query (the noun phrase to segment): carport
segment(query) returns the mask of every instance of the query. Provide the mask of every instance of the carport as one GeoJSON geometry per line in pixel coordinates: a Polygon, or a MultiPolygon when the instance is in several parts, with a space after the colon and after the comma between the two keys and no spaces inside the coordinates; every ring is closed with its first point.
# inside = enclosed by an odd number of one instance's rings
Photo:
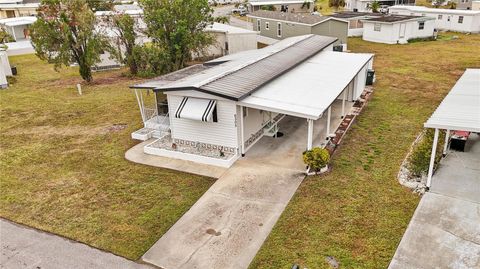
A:
{"type": "MultiPolygon", "coordinates": [[[[304,119],[307,121],[307,130],[305,140],[305,148],[310,149],[314,146],[320,146],[315,138],[319,136],[314,134],[315,128],[324,128],[324,136],[328,141],[334,128],[332,115],[335,114],[340,120],[352,106],[353,102],[358,99],[365,87],[367,72],[372,63],[373,54],[354,54],[325,51],[311,58],[289,72],[265,85],[239,102],[240,106],[272,112],[304,119]],[[318,119],[322,119],[321,124],[318,119]]],[[[243,127],[244,123],[242,117],[240,123],[242,132],[240,141],[244,141],[243,127]]],[[[243,155],[248,149],[243,142],[241,151],[243,155]]]]}
{"type": "Polygon", "coordinates": [[[431,128],[435,129],[431,155],[428,173],[427,187],[430,188],[432,179],[439,135],[439,130],[446,130],[444,153],[448,150],[450,135],[451,131],[460,131],[480,133],[480,69],[467,69],[431,116],[424,125],[425,128],[431,128]]]}

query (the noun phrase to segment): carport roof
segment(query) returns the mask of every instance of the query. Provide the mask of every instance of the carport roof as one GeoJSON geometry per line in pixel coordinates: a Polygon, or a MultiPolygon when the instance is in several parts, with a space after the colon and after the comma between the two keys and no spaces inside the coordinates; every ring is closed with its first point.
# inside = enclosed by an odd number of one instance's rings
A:
{"type": "Polygon", "coordinates": [[[453,130],[459,130],[475,132],[480,132],[480,69],[467,69],[451,90],[424,125],[427,128],[433,128],[453,130]]]}
{"type": "Polygon", "coordinates": [[[299,65],[299,66],[285,74],[281,77],[267,84],[240,102],[240,104],[249,107],[281,113],[315,120],[321,117],[324,112],[328,108],[369,61],[373,56],[373,54],[363,54],[323,51],[299,65]]]}

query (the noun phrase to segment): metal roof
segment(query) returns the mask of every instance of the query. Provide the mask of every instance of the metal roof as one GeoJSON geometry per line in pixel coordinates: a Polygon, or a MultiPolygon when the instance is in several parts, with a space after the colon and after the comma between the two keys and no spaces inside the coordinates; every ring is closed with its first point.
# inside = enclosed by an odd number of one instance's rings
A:
{"type": "Polygon", "coordinates": [[[459,130],[475,132],[480,132],[480,69],[467,69],[464,73],[424,125],[427,128],[433,128],[453,130],[459,130]]]}
{"type": "Polygon", "coordinates": [[[256,62],[204,85],[199,88],[212,93],[216,93],[232,97],[237,100],[241,99],[253,91],[307,59],[314,55],[336,41],[338,39],[324,36],[313,35],[308,38],[289,47],[279,52],[273,54],[256,62]]]}
{"type": "Polygon", "coordinates": [[[374,54],[365,54],[349,53],[329,51],[324,51],[312,57],[279,78],[265,85],[251,95],[240,101],[240,104],[249,107],[281,113],[299,117],[314,119],[315,120],[321,117],[324,112],[344,90],[347,86],[362,69],[372,58],[374,54]]]}
{"type": "Polygon", "coordinates": [[[307,14],[303,13],[302,14],[292,13],[274,11],[262,10],[254,11],[246,16],[252,18],[267,19],[278,20],[311,25],[315,25],[322,22],[326,21],[332,17],[327,16],[323,16],[307,14]]]}
{"type": "Polygon", "coordinates": [[[216,66],[192,76],[166,85],[157,87],[156,90],[160,90],[167,91],[192,89],[229,99],[238,101],[262,86],[291,69],[324,49],[335,42],[338,38],[314,35],[303,36],[285,39],[277,43],[263,49],[226,56],[207,63],[208,64],[216,64],[216,66]]]}

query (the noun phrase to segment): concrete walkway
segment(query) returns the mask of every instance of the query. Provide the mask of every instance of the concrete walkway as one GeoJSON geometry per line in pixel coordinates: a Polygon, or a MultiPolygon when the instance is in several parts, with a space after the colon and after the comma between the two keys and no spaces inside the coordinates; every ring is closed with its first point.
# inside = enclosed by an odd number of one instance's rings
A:
{"type": "Polygon", "coordinates": [[[150,265],[139,264],[121,257],[96,249],[84,244],[73,241],[51,234],[43,232],[10,222],[0,218],[0,268],[11,269],[23,269],[28,268],[37,269],[41,268],[56,269],[83,269],[87,268],[92,269],[107,269],[111,268],[134,269],[153,269],[150,265]]]}
{"type": "Polygon", "coordinates": [[[451,152],[442,160],[439,168],[433,176],[431,189],[422,198],[390,264],[389,269],[430,268],[480,269],[480,136],[472,134],[466,146],[466,152],[451,152]]]}

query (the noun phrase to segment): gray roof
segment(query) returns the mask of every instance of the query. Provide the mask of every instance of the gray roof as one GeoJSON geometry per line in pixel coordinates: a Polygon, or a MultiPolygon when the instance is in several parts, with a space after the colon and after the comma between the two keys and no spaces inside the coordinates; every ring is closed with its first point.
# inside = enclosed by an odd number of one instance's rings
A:
{"type": "Polygon", "coordinates": [[[202,65],[204,67],[190,67],[190,71],[177,71],[175,75],[169,74],[147,82],[133,86],[133,88],[147,88],[164,91],[187,90],[196,90],[202,92],[237,101],[244,98],[262,86],[296,66],[321,51],[326,47],[335,42],[338,38],[314,35],[304,35],[285,39],[265,48],[257,50],[246,51],[230,55],[210,61],[202,65]]]}
{"type": "Polygon", "coordinates": [[[261,10],[257,11],[251,13],[246,16],[250,17],[254,17],[271,19],[276,20],[281,20],[286,21],[306,24],[313,25],[320,23],[330,18],[331,17],[325,16],[314,15],[308,14],[302,14],[282,12],[261,10]]]}
{"type": "Polygon", "coordinates": [[[398,15],[387,15],[383,16],[372,18],[365,19],[364,21],[383,22],[389,23],[403,21],[420,19],[423,18],[428,19],[428,18],[420,16],[399,15],[398,15]]]}
{"type": "Polygon", "coordinates": [[[353,18],[360,17],[376,17],[383,16],[383,14],[382,13],[364,12],[351,12],[347,11],[345,12],[341,12],[330,15],[330,17],[338,18],[343,19],[353,18]]]}

